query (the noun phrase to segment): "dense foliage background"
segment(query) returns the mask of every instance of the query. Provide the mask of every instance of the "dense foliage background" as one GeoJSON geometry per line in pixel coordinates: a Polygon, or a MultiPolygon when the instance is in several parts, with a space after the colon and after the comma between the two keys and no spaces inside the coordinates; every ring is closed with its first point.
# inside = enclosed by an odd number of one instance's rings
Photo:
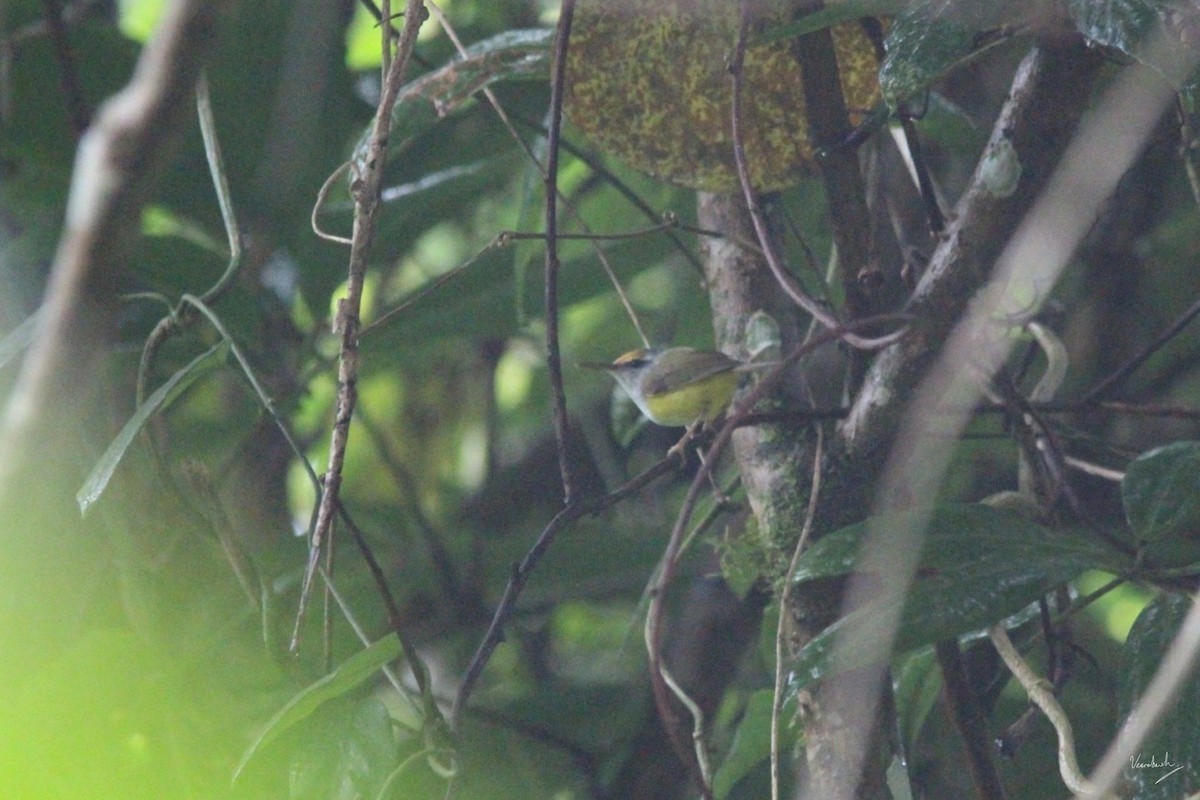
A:
{"type": "MultiPolygon", "coordinates": [[[[339,338],[332,330],[346,286],[348,248],[313,234],[314,205],[326,179],[360,148],[380,94],[380,30],[362,4],[271,0],[223,5],[201,56],[242,252],[231,275],[227,231],[190,94],[174,142],[122,157],[146,189],[124,213],[136,232],[110,244],[118,260],[90,278],[73,348],[87,348],[45,405],[22,404],[49,330],[70,224],[87,217],[71,179],[82,139],[102,104],[130,80],[165,4],[13,0],[0,9],[0,379],[6,402],[0,524],[0,795],[13,798],[422,797],[495,798],[682,797],[694,792],[654,708],[641,630],[651,581],[696,468],[696,459],[572,519],[532,571],[454,734],[441,725],[515,567],[564,506],[558,446],[549,406],[542,239],[499,234],[541,231],[547,115],[556,2],[448,0],[440,5],[461,42],[501,53],[507,31],[530,30],[525,61],[483,58],[456,76],[473,90],[486,83],[507,115],[455,85],[439,115],[420,97],[399,108],[363,297],[358,392],[340,490],[341,517],[303,619],[297,624],[317,495],[336,415],[339,338]],[[42,421],[32,446],[13,445],[29,420],[42,421]],[[423,663],[402,656],[397,627],[423,663]]],[[[997,762],[1010,797],[1062,797],[1053,729],[1037,716],[1009,729],[1029,704],[977,632],[1019,609],[1012,636],[1052,678],[1073,725],[1084,769],[1096,762],[1172,640],[1194,589],[1200,373],[1193,327],[1200,287],[1192,83],[1180,80],[1178,108],[1168,108],[1054,287],[1041,287],[1042,323],[1064,342],[1067,373],[1055,401],[1034,409],[1053,443],[1054,514],[1025,529],[955,504],[941,506],[930,534],[938,546],[923,575],[947,578],[921,600],[947,614],[906,624],[894,663],[896,742],[908,755],[892,786],[936,798],[972,792],[931,644],[959,636],[988,737],[1005,735],[1013,754],[997,762]],[[1117,577],[1127,580],[1078,613],[1072,603],[1117,577]]],[[[695,230],[697,192],[654,179],[599,151],[571,125],[569,105],[558,174],[562,232],[639,235],[559,240],[558,325],[578,495],[595,500],[660,461],[679,431],[630,427],[606,377],[575,365],[610,358],[642,343],[598,257],[618,278],[651,342],[710,347],[715,339],[698,251],[711,236],[695,230]]],[[[1200,37],[1196,9],[1170,2],[965,3],[877,4],[858,13],[893,12],[883,94],[911,111],[946,210],[966,191],[1021,59],[1040,38],[1087,40],[1097,58],[1096,96],[1139,65],[1168,74],[1200,37]],[[1161,25],[1177,38],[1169,60],[1146,57],[1145,39],[1161,25]]],[[[681,682],[704,687],[716,797],[767,797],[771,694],[777,668],[775,598],[791,552],[757,535],[728,457],[715,470],[732,503],[706,492],[668,596],[668,656],[681,682]]],[[[960,439],[939,499],[964,505],[1017,486],[1018,445],[1029,426],[1000,393],[960,439]]],[[[822,275],[833,241],[826,194],[816,172],[768,200],[787,231],[785,251],[803,283],[839,310],[847,306],[842,287],[822,275]]],[[[1140,757],[1184,766],[1128,769],[1141,797],[1176,797],[1200,789],[1195,680],[1140,757]]],[[[894,200],[894,219],[925,221],[885,132],[874,136],[870,192],[894,200]]],[[[901,309],[939,237],[898,237],[883,273],[890,309],[901,309]]],[[[1026,397],[1047,366],[1041,347],[1014,322],[1019,344],[1005,371],[1009,396],[1026,397]]],[[[433,17],[422,28],[407,78],[446,73],[456,46],[433,17]]],[[[355,211],[345,175],[336,177],[314,218],[321,230],[349,237],[355,211]]],[[[839,546],[864,535],[852,526],[812,558],[808,578],[844,575],[839,546]]],[[[828,432],[848,405],[840,361],[821,388],[828,432]]],[[[799,734],[786,705],[781,748],[788,777],[799,734]]],[[[839,515],[861,523],[866,506],[839,515]]]]}

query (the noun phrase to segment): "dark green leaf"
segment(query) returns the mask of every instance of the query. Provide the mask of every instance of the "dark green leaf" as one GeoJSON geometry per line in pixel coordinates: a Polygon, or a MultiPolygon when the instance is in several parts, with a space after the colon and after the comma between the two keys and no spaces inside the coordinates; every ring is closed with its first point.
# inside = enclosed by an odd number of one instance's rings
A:
{"type": "Polygon", "coordinates": [[[395,766],[397,758],[397,743],[391,718],[387,710],[377,699],[368,697],[354,702],[329,703],[328,713],[323,712],[313,719],[319,724],[319,733],[309,737],[293,752],[289,774],[289,796],[295,800],[354,800],[376,797],[389,771],[395,766]]]}
{"type": "Polygon", "coordinates": [[[908,655],[895,670],[895,700],[898,728],[905,751],[911,753],[916,752],[916,746],[926,719],[940,696],[943,684],[942,675],[932,648],[924,648],[908,655]]]}
{"type": "Polygon", "coordinates": [[[753,46],[766,45],[781,40],[804,35],[847,21],[867,16],[892,15],[905,9],[910,4],[896,0],[844,0],[833,5],[805,15],[795,21],[774,27],[754,39],[753,46]]]}
{"type": "MultiPolygon", "coordinates": [[[[467,48],[465,54],[442,67],[421,77],[402,88],[393,110],[391,140],[394,147],[402,146],[407,139],[436,124],[438,120],[459,109],[478,92],[502,80],[548,80],[554,33],[548,29],[507,31],[467,48]]],[[[353,157],[354,164],[362,164],[371,132],[369,127],[361,139],[353,157]]]]}
{"type": "MultiPolygon", "coordinates": [[[[772,690],[761,690],[752,694],[742,717],[738,724],[729,752],[715,774],[713,781],[713,793],[718,798],[725,798],[735,786],[757,766],[770,758],[770,734],[773,698],[772,690]]],[[[781,714],[782,752],[790,751],[795,739],[789,725],[793,710],[785,709],[781,714]]]]}
{"type": "MultiPolygon", "coordinates": [[[[68,116],[60,82],[60,68],[53,36],[30,36],[12,49],[4,86],[6,104],[11,110],[0,116],[0,156],[11,156],[16,153],[42,161],[56,162],[75,151],[76,133],[68,116]]],[[[67,28],[67,41],[62,44],[70,49],[78,79],[79,100],[85,113],[91,113],[106,98],[120,89],[132,69],[138,48],[111,26],[89,22],[67,28]]]]}
{"type": "Polygon", "coordinates": [[[134,440],[149,419],[155,414],[168,407],[190,387],[199,378],[223,364],[229,351],[228,341],[222,340],[175,373],[163,384],[135,411],[95,465],[75,497],[82,513],[86,513],[90,506],[102,495],[119,463],[134,440]]]}
{"type": "Polygon", "coordinates": [[[1200,7],[1190,0],[1069,0],[1068,11],[1080,33],[1096,44],[1115,49],[1150,66],[1159,72],[1174,86],[1180,87],[1195,65],[1195,38],[1200,28],[1200,7]],[[1159,31],[1166,34],[1159,40],[1164,46],[1150,48],[1159,31]]]}
{"type": "Polygon", "coordinates": [[[887,56],[880,67],[879,81],[882,95],[890,107],[895,108],[906,99],[924,93],[935,78],[971,54],[975,46],[976,32],[959,22],[946,19],[937,19],[926,4],[916,4],[893,21],[885,43],[887,56]]]}
{"type": "Polygon", "coordinates": [[[0,368],[19,355],[30,345],[33,340],[39,315],[35,312],[24,320],[15,328],[0,339],[0,368]]]}
{"type": "Polygon", "coordinates": [[[1151,541],[1175,535],[1196,528],[1200,521],[1200,442],[1176,442],[1143,454],[1129,465],[1121,485],[1123,502],[1128,522],[1135,536],[1141,541],[1151,541]]]}
{"type": "Polygon", "coordinates": [[[1143,454],[1130,465],[1122,482],[1122,499],[1135,544],[1151,543],[1146,555],[1153,561],[1169,566],[1178,566],[1200,559],[1200,442],[1175,442],[1143,454]]]}
{"type": "Polygon", "coordinates": [[[892,108],[906,99],[924,93],[937,77],[999,43],[1045,13],[1044,4],[1035,0],[997,0],[985,3],[950,0],[927,0],[908,4],[892,21],[885,44],[888,55],[880,69],[880,84],[884,98],[892,108]]]}
{"type": "MultiPolygon", "coordinates": [[[[1138,788],[1133,795],[1141,800],[1165,800],[1189,796],[1200,788],[1200,717],[1195,711],[1200,705],[1200,681],[1194,671],[1170,711],[1159,723],[1123,774],[1138,788]]],[[[1131,629],[1125,644],[1126,669],[1122,676],[1119,712],[1123,716],[1127,715],[1153,678],[1193,603],[1187,596],[1168,593],[1153,600],[1141,613],[1131,629]]]]}
{"type": "MultiPolygon", "coordinates": [[[[979,504],[938,506],[930,518],[915,580],[909,589],[896,635],[895,652],[902,652],[983,628],[1016,613],[1054,587],[1091,567],[1119,573],[1130,568],[1121,555],[1084,534],[1046,529],[1020,514],[979,504]]],[[[887,659],[890,654],[879,652],[876,643],[886,631],[879,607],[869,604],[826,629],[801,652],[794,666],[800,687],[818,679],[827,668],[834,639],[841,631],[849,631],[852,651],[845,666],[861,665],[887,659]]],[[[899,514],[844,528],[818,541],[801,559],[793,580],[803,582],[849,575],[857,560],[859,548],[875,524],[911,525],[909,514],[899,514]]]]}
{"type": "Polygon", "coordinates": [[[244,754],[234,774],[235,780],[256,755],[288,729],[307,718],[328,702],[339,698],[356,689],[401,654],[402,648],[398,637],[392,632],[350,657],[330,673],[302,690],[290,699],[274,716],[244,754]]]}

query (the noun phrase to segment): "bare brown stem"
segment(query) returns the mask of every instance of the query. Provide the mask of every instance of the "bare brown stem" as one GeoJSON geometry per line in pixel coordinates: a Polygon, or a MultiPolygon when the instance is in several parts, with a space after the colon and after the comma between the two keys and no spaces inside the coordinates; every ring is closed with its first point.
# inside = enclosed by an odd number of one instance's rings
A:
{"type": "Polygon", "coordinates": [[[336,327],[341,336],[338,377],[338,395],[328,463],[310,543],[310,552],[301,591],[301,596],[290,648],[295,651],[321,553],[335,516],[350,425],[357,399],[358,359],[358,339],[361,325],[360,308],[364,281],[380,208],[380,190],[393,112],[419,28],[427,15],[422,0],[407,0],[404,24],[394,57],[385,77],[383,90],[375,116],[370,140],[351,187],[355,205],[355,211],[346,295],[338,304],[336,327]]]}

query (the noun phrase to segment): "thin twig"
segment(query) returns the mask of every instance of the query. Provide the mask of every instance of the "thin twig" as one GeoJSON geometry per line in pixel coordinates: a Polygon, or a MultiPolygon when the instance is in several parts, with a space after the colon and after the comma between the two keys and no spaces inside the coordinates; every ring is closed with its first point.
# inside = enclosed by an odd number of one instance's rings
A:
{"type": "Polygon", "coordinates": [[[558,323],[558,286],[559,260],[557,248],[558,162],[562,117],[562,106],[565,89],[566,61],[574,9],[574,0],[563,0],[559,17],[552,72],[545,178],[545,224],[546,236],[544,301],[547,365],[551,388],[553,420],[565,503],[568,507],[574,503],[574,484],[568,439],[570,435],[562,373],[558,323]]]}
{"type": "Polygon", "coordinates": [[[294,652],[298,647],[298,639],[322,549],[332,525],[341,482],[341,474],[354,407],[357,401],[359,315],[368,257],[372,247],[380,206],[380,189],[392,119],[392,110],[396,102],[419,28],[426,16],[422,0],[407,0],[404,25],[395,56],[386,74],[368,145],[360,169],[352,184],[355,212],[346,294],[339,303],[336,324],[341,336],[341,347],[339,359],[337,405],[330,447],[330,456],[310,543],[310,552],[301,589],[301,595],[290,647],[294,652]]]}
{"type": "MultiPolygon", "coordinates": [[[[423,696],[430,695],[432,690],[429,672],[414,643],[404,629],[403,618],[388,585],[386,577],[362,531],[339,501],[339,516],[350,532],[370,572],[385,606],[391,630],[396,633],[409,664],[417,688],[423,696]]],[[[353,619],[347,615],[347,619],[354,625],[353,619]]],[[[326,575],[327,584],[332,580],[326,575]]]]}
{"type": "Polygon", "coordinates": [[[449,601],[453,601],[459,593],[459,581],[453,557],[443,542],[441,534],[422,509],[420,493],[414,477],[392,450],[383,431],[360,407],[356,412],[362,425],[373,441],[376,452],[394,483],[402,494],[401,504],[406,510],[428,550],[444,597],[449,601]]]}
{"type": "Polygon", "coordinates": [[[1080,771],[1075,751],[1073,730],[1069,719],[1048,687],[1048,682],[1037,675],[1012,644],[1003,625],[996,625],[989,629],[988,634],[1001,658],[1034,703],[1041,709],[1054,728],[1058,739],[1058,760],[1061,777],[1069,790],[1079,795],[1093,796],[1097,794],[1096,788],[1080,771]]]}
{"type": "MultiPolygon", "coordinates": [[[[521,138],[515,129],[506,111],[490,87],[485,85],[481,90],[490,105],[511,137],[524,151],[530,162],[538,166],[540,171],[541,166],[531,146],[521,138]]],[[[467,57],[467,51],[461,42],[456,32],[443,11],[437,3],[429,0],[428,5],[438,22],[454,45],[460,56],[467,57]]]]}
{"type": "Polygon", "coordinates": [[[501,246],[500,237],[495,237],[491,242],[458,266],[444,273],[415,291],[395,306],[389,309],[359,331],[360,339],[370,333],[378,330],[386,323],[407,311],[413,305],[431,294],[462,274],[484,256],[497,247],[501,246]]]}
{"type": "Polygon", "coordinates": [[[935,643],[936,658],[942,673],[944,694],[950,708],[952,720],[966,751],[968,768],[979,800],[1003,800],[1006,795],[994,760],[986,722],[968,677],[961,650],[957,639],[952,638],[935,643]]]}
{"type": "Polygon", "coordinates": [[[1200,314],[1200,299],[1194,303],[1165,330],[1151,342],[1083,395],[1077,402],[1081,405],[1088,405],[1096,402],[1106,395],[1118,384],[1135,371],[1162,347],[1174,338],[1193,320],[1200,314]]]}
{"type": "Polygon", "coordinates": [[[49,31],[59,72],[59,84],[72,131],[76,139],[82,136],[90,123],[90,112],[84,99],[71,43],[69,39],[67,26],[59,0],[43,0],[44,17],[49,31]]]}
{"type": "Polygon", "coordinates": [[[1101,478],[1118,483],[1124,480],[1125,475],[1123,471],[1108,468],[1080,458],[1069,456],[1063,456],[1063,464],[1086,474],[1101,478]]]}
{"type": "Polygon", "coordinates": [[[732,132],[734,159],[743,195],[767,265],[779,285],[790,299],[827,329],[844,331],[844,341],[859,349],[878,349],[894,342],[903,335],[903,331],[893,332],[882,337],[866,338],[849,332],[834,314],[808,295],[784,267],[778,254],[772,245],[767,225],[749,174],[743,127],[744,61],[751,10],[749,0],[740,0],[741,11],[738,35],[728,69],[732,80],[732,132]]]}
{"type": "Polygon", "coordinates": [[[799,559],[811,535],[819,500],[824,446],[824,432],[820,426],[816,426],[816,438],[813,462],[811,489],[803,526],[790,560],[783,588],[778,601],[779,611],[774,643],[775,671],[771,715],[770,741],[771,779],[771,800],[780,800],[781,768],[779,735],[785,680],[784,657],[785,623],[788,603],[794,584],[790,577],[795,574],[799,559]]]}
{"type": "MultiPolygon", "coordinates": [[[[228,244],[228,259],[221,277],[198,298],[203,304],[211,306],[220,300],[232,286],[242,266],[242,239],[232,201],[232,196],[224,163],[211,102],[211,96],[206,75],[202,70],[195,85],[197,114],[206,156],[228,244]]],[[[144,402],[154,360],[158,352],[169,337],[181,331],[196,316],[195,308],[185,303],[181,302],[158,322],[144,343],[136,380],[135,400],[138,407],[144,402]]]]}
{"type": "Polygon", "coordinates": [[[310,213],[310,223],[312,231],[320,238],[327,241],[348,246],[353,245],[353,239],[326,232],[320,225],[319,214],[335,182],[342,177],[351,166],[351,161],[345,161],[326,178],[319,190],[310,213]]]}
{"type": "MultiPolygon", "coordinates": [[[[851,319],[870,315],[872,302],[867,287],[870,282],[868,275],[880,269],[872,260],[875,234],[867,201],[867,191],[859,158],[860,142],[873,127],[865,124],[856,132],[851,124],[844,94],[838,59],[830,29],[824,28],[804,35],[795,44],[795,58],[799,67],[804,99],[808,141],[814,152],[829,210],[828,219],[836,256],[836,273],[843,293],[841,316],[851,319]]],[[[852,354],[849,368],[852,387],[860,377],[866,354],[852,354]]],[[[876,29],[875,33],[882,38],[882,30],[876,29]]]]}
{"type": "Polygon", "coordinates": [[[562,529],[584,516],[597,514],[638,493],[655,480],[673,471],[676,461],[674,457],[667,457],[653,465],[618,489],[596,500],[564,507],[545,527],[532,547],[514,568],[485,635],[468,664],[458,688],[451,714],[451,726],[456,727],[475,687],[494,650],[504,638],[504,628],[512,614],[520,594],[530,574],[562,529]]]}
{"type": "MultiPolygon", "coordinates": [[[[365,629],[358,621],[349,604],[337,588],[332,578],[323,567],[318,571],[328,588],[331,596],[341,610],[351,629],[359,640],[365,646],[370,646],[372,642],[365,629]]],[[[381,670],[398,694],[407,704],[414,713],[419,715],[420,709],[414,704],[410,693],[403,685],[398,676],[390,665],[384,665],[381,670]]],[[[404,639],[401,637],[402,649],[404,639]]]]}
{"type": "MultiPolygon", "coordinates": [[[[580,161],[599,176],[622,196],[626,198],[632,206],[640,211],[651,221],[660,217],[659,212],[642,199],[627,183],[605,166],[601,160],[589,152],[574,145],[568,140],[562,139],[559,143],[560,149],[566,151],[580,161]]],[[[680,255],[685,259],[698,274],[702,274],[703,270],[698,258],[693,249],[689,247],[672,231],[667,231],[666,235],[680,255]]],[[[540,124],[513,114],[514,120],[544,135],[548,131],[540,124]]],[[[697,231],[681,224],[683,230],[697,231]]],[[[721,235],[710,232],[708,235],[721,235]]]]}
{"type": "MultiPolygon", "coordinates": [[[[625,232],[615,233],[597,233],[593,232],[575,233],[559,233],[556,238],[560,240],[611,241],[618,241],[639,238],[672,229],[683,229],[676,216],[668,214],[663,222],[647,227],[625,232]]],[[[510,241],[523,240],[545,240],[549,237],[544,233],[536,231],[525,231],[505,230],[498,235],[501,244],[506,244],[510,241]]]]}

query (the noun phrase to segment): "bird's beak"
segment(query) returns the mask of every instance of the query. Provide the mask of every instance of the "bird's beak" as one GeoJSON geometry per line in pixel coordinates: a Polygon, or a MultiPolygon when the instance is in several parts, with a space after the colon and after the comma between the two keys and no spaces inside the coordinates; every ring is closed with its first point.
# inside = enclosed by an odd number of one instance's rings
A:
{"type": "Polygon", "coordinates": [[[614,366],[610,363],[592,362],[583,361],[585,362],[577,362],[578,367],[587,369],[607,371],[611,370],[614,366]]]}

